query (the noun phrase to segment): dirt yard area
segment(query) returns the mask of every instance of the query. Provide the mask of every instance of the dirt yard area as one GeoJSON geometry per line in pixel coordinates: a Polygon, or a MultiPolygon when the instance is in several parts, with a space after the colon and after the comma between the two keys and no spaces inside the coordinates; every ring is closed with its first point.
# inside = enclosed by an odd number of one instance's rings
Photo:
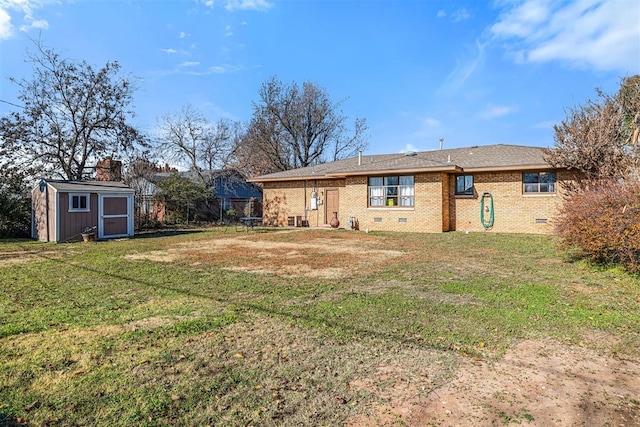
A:
{"type": "MultiPolygon", "coordinates": [[[[354,381],[349,386],[372,393],[377,403],[367,409],[367,415],[359,415],[347,421],[350,426],[404,425],[419,426],[473,426],[519,424],[532,425],[581,426],[640,426],[640,364],[636,361],[622,359],[578,346],[564,344],[543,338],[516,343],[500,359],[489,361],[459,356],[458,373],[434,389],[431,382],[409,377],[410,366],[393,365],[376,366],[376,376],[354,381]]],[[[404,252],[397,249],[375,249],[361,233],[353,240],[343,234],[338,242],[329,236],[315,238],[311,241],[269,241],[269,236],[243,235],[209,241],[183,243],[168,250],[129,255],[129,259],[146,259],[163,262],[218,263],[224,268],[261,274],[327,278],[345,278],[360,270],[403,256],[404,252]],[[234,259],[233,265],[224,265],[227,259],[234,259]]]]}
{"type": "MultiPolygon", "coordinates": [[[[398,377],[392,389],[391,404],[376,405],[369,416],[360,416],[350,421],[349,426],[394,425],[399,422],[413,426],[486,426],[515,424],[543,426],[640,426],[640,364],[634,361],[622,360],[574,346],[569,346],[546,340],[529,340],[517,344],[500,359],[492,363],[470,359],[463,359],[453,380],[433,390],[425,398],[419,391],[420,383],[404,383],[398,377]]],[[[393,375],[391,371],[380,375],[393,375]]]]}

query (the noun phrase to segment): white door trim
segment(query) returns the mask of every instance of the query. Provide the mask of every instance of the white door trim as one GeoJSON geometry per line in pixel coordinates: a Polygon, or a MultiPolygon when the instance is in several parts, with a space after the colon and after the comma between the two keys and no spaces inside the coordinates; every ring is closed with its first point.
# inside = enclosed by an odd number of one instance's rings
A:
{"type": "Polygon", "coordinates": [[[119,193],[111,194],[106,193],[104,194],[98,194],[98,238],[101,239],[106,238],[129,237],[134,235],[134,221],[133,214],[134,202],[132,194],[117,194],[119,193]],[[104,215],[104,198],[127,198],[127,214],[108,215],[104,215]],[[109,218],[127,218],[127,232],[123,234],[111,235],[104,235],[104,220],[109,218]]]}

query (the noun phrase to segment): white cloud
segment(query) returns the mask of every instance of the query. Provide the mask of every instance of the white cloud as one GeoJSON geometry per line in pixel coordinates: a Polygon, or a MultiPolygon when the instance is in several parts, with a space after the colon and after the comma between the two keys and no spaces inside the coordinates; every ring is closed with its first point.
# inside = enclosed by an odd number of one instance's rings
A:
{"type": "Polygon", "coordinates": [[[466,20],[470,18],[471,14],[464,8],[460,8],[455,11],[451,14],[451,18],[450,18],[452,22],[461,22],[466,20]]]}
{"type": "Polygon", "coordinates": [[[181,63],[180,62],[179,67],[191,67],[199,65],[201,63],[198,61],[185,61],[181,63]]]}
{"type": "MultiPolygon", "coordinates": [[[[470,12],[465,8],[459,8],[450,14],[450,21],[455,23],[464,21],[470,18],[471,16],[470,12]]],[[[437,11],[436,18],[444,18],[447,16],[447,12],[441,9],[437,11]]]]}
{"type": "Polygon", "coordinates": [[[478,118],[485,119],[491,119],[507,115],[516,111],[516,108],[508,106],[490,105],[478,114],[478,118]]]}
{"type": "Polygon", "coordinates": [[[423,120],[423,125],[430,128],[439,126],[441,124],[440,121],[432,117],[425,117],[424,122],[423,120]]]}
{"type": "Polygon", "coordinates": [[[54,0],[0,0],[0,40],[12,37],[14,33],[14,27],[12,21],[16,21],[21,18],[23,23],[19,27],[21,31],[28,31],[33,28],[41,30],[48,29],[48,22],[43,19],[35,19],[34,12],[54,0]]]}
{"type": "Polygon", "coordinates": [[[233,65],[225,64],[223,65],[218,65],[210,67],[209,70],[213,73],[219,74],[235,72],[242,70],[244,68],[240,65],[233,65]]]}
{"type": "Polygon", "coordinates": [[[232,27],[231,25],[227,25],[225,28],[225,36],[227,36],[228,37],[233,35],[232,27]]]}
{"type": "Polygon", "coordinates": [[[215,74],[224,74],[242,71],[245,68],[241,65],[236,65],[224,64],[222,65],[217,65],[209,67],[206,71],[190,71],[186,73],[188,74],[197,76],[201,76],[215,74]]]}
{"type": "MultiPolygon", "coordinates": [[[[428,114],[427,115],[412,118],[412,121],[415,121],[416,125],[416,129],[408,135],[409,137],[416,140],[429,140],[433,139],[436,134],[441,131],[442,125],[440,121],[434,117],[428,114]]],[[[409,113],[400,113],[409,117],[413,116],[413,114],[409,113]]]]}
{"type": "Polygon", "coordinates": [[[181,39],[183,39],[189,36],[190,35],[184,32],[180,32],[178,37],[181,39]]]}
{"type": "Polygon", "coordinates": [[[485,45],[480,43],[479,41],[476,41],[475,49],[471,47],[467,47],[464,58],[456,60],[456,66],[449,74],[443,85],[440,89],[441,92],[447,95],[455,94],[474,73],[479,68],[483,65],[485,57],[485,45]]]}
{"type": "Polygon", "coordinates": [[[241,10],[255,10],[262,11],[267,10],[273,7],[273,3],[271,3],[266,0],[228,0],[225,7],[228,11],[241,10]]]}
{"type": "Polygon", "coordinates": [[[0,40],[10,38],[12,34],[11,16],[0,6],[0,40]]]}
{"type": "Polygon", "coordinates": [[[44,20],[32,20],[26,24],[24,24],[20,27],[20,31],[24,32],[28,32],[31,29],[47,30],[49,27],[48,21],[44,20]]]}
{"type": "Polygon", "coordinates": [[[585,67],[606,71],[618,71],[624,73],[640,73],[640,26],[637,21],[640,14],[640,2],[627,0],[575,0],[571,2],[554,2],[550,0],[526,0],[515,5],[510,2],[490,31],[497,39],[507,42],[507,47],[516,60],[524,62],[540,62],[559,61],[573,67],[585,67]]]}
{"type": "Polygon", "coordinates": [[[178,53],[178,51],[172,48],[168,48],[164,49],[160,49],[165,53],[170,54],[174,54],[178,53]]]}
{"type": "Polygon", "coordinates": [[[549,121],[545,121],[537,123],[531,126],[530,125],[530,129],[543,129],[552,130],[554,125],[560,124],[559,123],[559,121],[547,120],[549,121]]]}

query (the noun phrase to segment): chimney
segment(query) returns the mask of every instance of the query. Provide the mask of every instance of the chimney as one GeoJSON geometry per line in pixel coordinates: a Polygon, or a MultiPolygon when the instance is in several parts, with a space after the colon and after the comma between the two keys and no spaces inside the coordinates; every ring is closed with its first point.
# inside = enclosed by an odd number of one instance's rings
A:
{"type": "Polygon", "coordinates": [[[99,181],[122,181],[122,163],[118,160],[114,160],[110,157],[106,157],[105,159],[97,162],[96,169],[96,179],[99,181]]]}
{"type": "Polygon", "coordinates": [[[359,151],[358,156],[358,166],[361,166],[362,164],[362,151],[359,151]]]}

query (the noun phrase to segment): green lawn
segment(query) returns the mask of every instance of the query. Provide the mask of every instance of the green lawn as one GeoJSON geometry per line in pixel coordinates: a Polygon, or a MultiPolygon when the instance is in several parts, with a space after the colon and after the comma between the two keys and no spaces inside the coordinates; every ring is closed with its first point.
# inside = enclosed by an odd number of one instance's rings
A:
{"type": "Polygon", "coordinates": [[[640,287],[638,278],[616,269],[596,268],[574,260],[556,248],[554,237],[482,233],[410,234],[315,230],[238,233],[230,229],[140,237],[129,240],[55,245],[26,241],[0,242],[0,425],[337,425],[362,412],[377,397],[369,389],[352,384],[381,381],[374,367],[386,364],[402,366],[408,376],[423,377],[425,395],[451,378],[461,358],[495,359],[521,339],[549,338],[636,359],[640,356],[640,287]]]}

